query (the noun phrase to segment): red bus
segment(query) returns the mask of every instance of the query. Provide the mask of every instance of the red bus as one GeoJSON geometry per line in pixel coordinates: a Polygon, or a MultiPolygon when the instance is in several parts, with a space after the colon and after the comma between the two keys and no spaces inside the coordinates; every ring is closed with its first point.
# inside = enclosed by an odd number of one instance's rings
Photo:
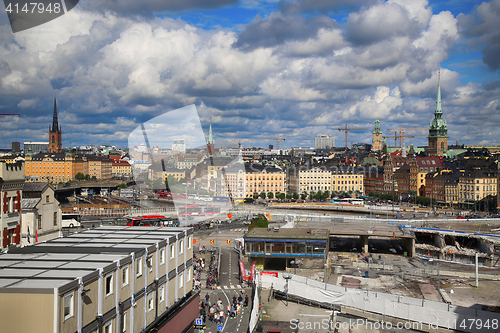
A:
{"type": "Polygon", "coordinates": [[[160,226],[161,222],[168,220],[163,216],[161,215],[145,215],[143,216],[139,216],[127,217],[116,219],[116,225],[137,226],[160,226]]]}
{"type": "Polygon", "coordinates": [[[179,208],[178,213],[179,216],[203,216],[203,209],[201,206],[197,205],[189,205],[179,208]]]}
{"type": "Polygon", "coordinates": [[[206,216],[210,216],[220,214],[220,207],[216,206],[208,206],[204,207],[204,215],[206,216]]]}

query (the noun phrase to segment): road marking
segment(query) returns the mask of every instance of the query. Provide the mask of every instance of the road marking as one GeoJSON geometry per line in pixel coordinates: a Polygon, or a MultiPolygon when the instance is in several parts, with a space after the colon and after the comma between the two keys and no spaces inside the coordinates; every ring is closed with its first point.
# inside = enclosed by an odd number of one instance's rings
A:
{"type": "Polygon", "coordinates": [[[238,287],[236,288],[241,289],[241,286],[239,285],[236,286],[238,287]]]}
{"type": "Polygon", "coordinates": [[[220,290],[221,290],[221,286],[217,286],[217,289],[220,290]]]}
{"type": "Polygon", "coordinates": [[[229,287],[225,286],[222,288],[226,289],[229,287]]]}
{"type": "Polygon", "coordinates": [[[230,289],[234,289],[234,286],[232,285],[230,285],[230,289]]]}

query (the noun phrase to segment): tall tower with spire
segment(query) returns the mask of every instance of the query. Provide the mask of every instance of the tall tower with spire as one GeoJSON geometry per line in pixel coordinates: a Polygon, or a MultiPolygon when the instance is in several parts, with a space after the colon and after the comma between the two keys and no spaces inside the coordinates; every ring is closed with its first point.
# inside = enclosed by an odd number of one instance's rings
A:
{"type": "Polygon", "coordinates": [[[209,156],[213,156],[215,152],[214,146],[214,142],[213,138],[211,122],[210,121],[209,133],[207,143],[207,148],[208,154],[209,156]]]}
{"type": "Polygon", "coordinates": [[[382,131],[381,130],[380,125],[380,121],[377,117],[375,124],[374,130],[372,133],[372,151],[381,151],[383,147],[382,131]]]}
{"type": "Polygon", "coordinates": [[[447,126],[443,116],[441,104],[440,77],[440,72],[438,75],[438,84],[436,104],[436,108],[434,113],[434,117],[430,125],[428,139],[428,154],[431,156],[441,156],[447,151],[448,147],[448,139],[447,126]]]}
{"type": "Polygon", "coordinates": [[[54,96],[54,105],[53,118],[52,129],[49,125],[49,147],[48,152],[51,153],[58,153],[62,152],[62,141],[61,128],[58,123],[57,112],[56,99],[54,96]]]}

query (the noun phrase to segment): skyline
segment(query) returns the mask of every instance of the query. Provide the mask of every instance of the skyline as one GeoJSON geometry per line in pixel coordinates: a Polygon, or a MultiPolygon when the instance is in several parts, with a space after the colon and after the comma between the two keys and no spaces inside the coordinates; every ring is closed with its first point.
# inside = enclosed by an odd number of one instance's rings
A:
{"type": "MultiPolygon", "coordinates": [[[[205,136],[211,119],[216,147],[237,146],[240,139],[243,147],[266,147],[277,142],[257,138],[281,135],[287,139],[279,147],[314,146],[314,138],[318,133],[334,136],[338,147],[344,146],[344,134],[336,129],[346,125],[370,130],[349,132],[348,144],[358,142],[370,143],[375,120],[379,117],[384,135],[392,135],[387,129],[400,127],[429,127],[435,108],[439,69],[441,68],[441,87],[443,116],[448,126],[449,144],[500,144],[500,132],[495,130],[500,120],[500,42],[496,32],[500,30],[500,0],[480,2],[471,1],[347,0],[328,1],[320,0],[289,1],[233,0],[175,2],[150,0],[141,2],[142,9],[133,1],[84,1],[64,16],[35,28],[12,34],[5,11],[0,16],[0,105],[0,113],[20,113],[21,119],[2,115],[3,136],[7,135],[7,141],[48,141],[48,127],[51,123],[53,96],[57,95],[59,122],[62,128],[63,147],[71,145],[106,144],[126,147],[129,134],[137,127],[164,113],[194,104],[198,111],[205,136]]],[[[425,136],[404,141],[419,146],[428,144],[425,136]]],[[[415,134],[429,134],[418,130],[415,134]]]]}

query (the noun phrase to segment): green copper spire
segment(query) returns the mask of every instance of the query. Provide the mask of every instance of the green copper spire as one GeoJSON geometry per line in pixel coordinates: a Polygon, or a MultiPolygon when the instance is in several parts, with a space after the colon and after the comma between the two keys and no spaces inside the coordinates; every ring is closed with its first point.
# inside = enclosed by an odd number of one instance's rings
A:
{"type": "Polygon", "coordinates": [[[375,122],[375,127],[373,133],[374,134],[382,134],[382,132],[380,126],[380,120],[377,118],[375,122]]]}
{"type": "Polygon", "coordinates": [[[445,121],[443,117],[441,105],[440,79],[440,72],[438,75],[438,87],[436,103],[436,108],[434,113],[434,117],[431,122],[429,130],[429,138],[437,137],[448,138],[447,131],[447,126],[445,121]]]}
{"type": "Polygon", "coordinates": [[[441,103],[441,99],[440,82],[440,70],[438,73],[438,86],[437,95],[436,104],[436,108],[435,112],[438,113],[442,113],[441,103]]]}
{"type": "Polygon", "coordinates": [[[213,144],[214,143],[213,140],[213,136],[212,131],[211,120],[210,122],[209,133],[208,138],[208,142],[209,144],[213,144]]]}

